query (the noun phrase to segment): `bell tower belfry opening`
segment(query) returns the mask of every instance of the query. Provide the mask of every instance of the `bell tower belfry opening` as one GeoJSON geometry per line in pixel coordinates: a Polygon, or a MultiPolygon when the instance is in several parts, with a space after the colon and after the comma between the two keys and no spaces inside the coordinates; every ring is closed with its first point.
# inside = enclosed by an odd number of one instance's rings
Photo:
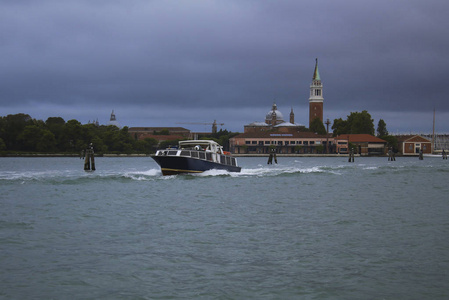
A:
{"type": "Polygon", "coordinates": [[[323,93],[323,89],[318,69],[318,59],[316,59],[316,62],[311,86],[310,86],[309,109],[309,127],[314,119],[319,118],[323,123],[323,100],[324,102],[323,93]]]}

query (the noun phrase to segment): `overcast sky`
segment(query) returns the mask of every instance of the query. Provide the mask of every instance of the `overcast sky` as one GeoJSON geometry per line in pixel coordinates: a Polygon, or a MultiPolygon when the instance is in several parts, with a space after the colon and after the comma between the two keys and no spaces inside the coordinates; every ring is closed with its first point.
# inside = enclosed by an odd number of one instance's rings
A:
{"type": "Polygon", "coordinates": [[[377,126],[378,119],[384,119],[391,133],[432,132],[433,112],[436,108],[436,132],[449,132],[449,17],[449,0],[352,0],[348,1],[254,0],[191,1],[149,0],[134,1],[94,0],[50,0],[32,1],[0,0],[0,116],[25,112],[38,120],[61,115],[65,120],[76,119],[83,123],[98,119],[101,124],[107,124],[113,109],[121,126],[181,126],[198,131],[210,130],[210,125],[178,124],[187,122],[224,123],[223,129],[243,132],[243,125],[256,121],[263,121],[275,100],[286,121],[292,107],[297,122],[308,126],[308,98],[316,57],[323,85],[325,119],[346,118],[350,112],[368,110],[377,126]]]}

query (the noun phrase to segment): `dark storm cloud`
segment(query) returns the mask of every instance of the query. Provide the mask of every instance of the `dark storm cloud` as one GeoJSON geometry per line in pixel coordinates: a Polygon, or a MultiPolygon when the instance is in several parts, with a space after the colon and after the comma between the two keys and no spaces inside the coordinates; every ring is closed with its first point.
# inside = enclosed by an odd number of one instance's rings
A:
{"type": "Polygon", "coordinates": [[[25,112],[38,119],[61,115],[66,119],[76,118],[83,122],[97,118],[106,123],[109,112],[114,109],[123,126],[172,126],[181,121],[225,122],[234,131],[241,131],[246,123],[262,120],[274,100],[286,117],[293,106],[298,123],[307,124],[308,97],[315,57],[319,57],[319,67],[324,87],[325,118],[344,118],[352,111],[369,110],[376,119],[383,118],[401,130],[428,130],[407,119],[425,111],[424,119],[435,107],[441,114],[449,112],[449,105],[445,100],[449,87],[445,84],[449,68],[447,35],[449,26],[445,13],[449,7],[444,1],[296,1],[4,1],[0,2],[0,115],[25,112]]]}

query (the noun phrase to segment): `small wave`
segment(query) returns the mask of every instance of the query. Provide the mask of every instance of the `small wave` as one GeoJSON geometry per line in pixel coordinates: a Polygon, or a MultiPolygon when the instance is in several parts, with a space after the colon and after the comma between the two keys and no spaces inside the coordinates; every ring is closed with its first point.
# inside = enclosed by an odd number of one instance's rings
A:
{"type": "Polygon", "coordinates": [[[376,170],[380,168],[375,166],[371,166],[369,167],[365,167],[362,169],[367,170],[376,170]]]}
{"type": "Polygon", "coordinates": [[[26,184],[36,182],[47,182],[51,184],[54,183],[73,184],[82,183],[94,180],[120,180],[124,179],[131,180],[151,180],[162,177],[160,169],[152,169],[145,171],[129,171],[125,170],[111,171],[103,171],[87,172],[76,170],[54,171],[56,170],[46,171],[36,171],[14,172],[3,172],[0,176],[0,182],[12,182],[17,181],[22,184],[26,184]]]}
{"type": "Polygon", "coordinates": [[[15,222],[1,221],[0,219],[0,228],[3,229],[31,229],[35,228],[29,223],[23,222],[15,222]]]}
{"type": "Polygon", "coordinates": [[[48,171],[22,171],[24,172],[10,171],[2,172],[0,175],[0,180],[11,181],[20,181],[24,182],[31,181],[40,181],[48,179],[57,178],[62,178],[70,176],[73,173],[69,171],[50,170],[48,171]]]}
{"type": "Polygon", "coordinates": [[[200,173],[194,174],[194,176],[204,177],[211,176],[226,176],[233,175],[231,174],[236,172],[230,172],[226,170],[213,169],[200,173]]]}
{"type": "Polygon", "coordinates": [[[162,174],[160,170],[158,169],[150,169],[150,170],[138,172],[125,172],[127,173],[123,174],[123,177],[128,178],[133,180],[144,181],[152,179],[157,176],[161,176],[162,174]]]}

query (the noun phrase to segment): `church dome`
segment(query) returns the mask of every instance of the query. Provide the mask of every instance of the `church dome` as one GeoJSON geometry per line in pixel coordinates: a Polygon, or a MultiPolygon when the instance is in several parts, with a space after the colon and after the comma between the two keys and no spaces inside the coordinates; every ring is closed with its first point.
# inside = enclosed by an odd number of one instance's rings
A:
{"type": "Polygon", "coordinates": [[[272,110],[269,111],[266,116],[266,123],[270,123],[269,122],[274,119],[272,118],[275,117],[276,119],[276,123],[280,123],[284,122],[283,116],[281,112],[278,110],[277,109],[277,105],[274,103],[272,107],[272,110]]]}

